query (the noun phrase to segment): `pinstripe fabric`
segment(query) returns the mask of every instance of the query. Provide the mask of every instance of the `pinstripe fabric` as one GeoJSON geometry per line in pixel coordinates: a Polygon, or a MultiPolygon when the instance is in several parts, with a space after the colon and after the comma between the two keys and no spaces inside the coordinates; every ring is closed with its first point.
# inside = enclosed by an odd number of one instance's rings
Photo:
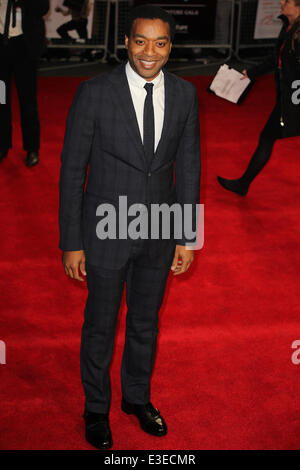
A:
{"type": "Polygon", "coordinates": [[[82,336],[80,360],[81,364],[81,374],[85,395],[85,410],[97,413],[107,413],[110,407],[111,395],[111,389],[109,373],[109,367],[113,351],[114,340],[117,318],[125,282],[126,280],[126,298],[128,310],[126,320],[126,334],[121,373],[123,395],[130,403],[143,404],[150,402],[150,380],[155,358],[156,346],[158,331],[158,314],[163,298],[167,279],[174,253],[174,248],[170,247],[166,256],[167,262],[164,267],[158,267],[154,260],[150,258],[145,250],[146,241],[138,240],[132,244],[129,261],[122,268],[113,270],[86,264],[87,280],[89,293],[85,309],[82,336]]]}
{"type": "MultiPolygon", "coordinates": [[[[109,202],[117,207],[119,195],[126,195],[130,204],[172,203],[177,201],[181,204],[188,203],[195,205],[199,200],[200,168],[200,153],[198,103],[196,91],[192,84],[164,70],[165,84],[165,111],[162,135],[152,161],[147,162],[125,72],[125,63],[111,71],[82,83],[79,87],[68,115],[63,151],[60,178],[60,248],[65,251],[85,249],[87,261],[91,264],[111,268],[117,268],[123,266],[128,258],[131,244],[131,240],[98,240],[96,233],[96,226],[100,219],[96,215],[96,207],[103,202],[109,202]],[[84,190],[88,165],[89,169],[85,193],[84,190]],[[173,177],[175,161],[176,185],[173,177]]],[[[164,253],[170,242],[166,240],[149,240],[147,247],[152,256],[165,263],[164,253]]],[[[185,244],[184,238],[176,243],[185,244]]]]}
{"type": "MultiPolygon", "coordinates": [[[[119,195],[127,195],[128,205],[135,204],[168,203],[193,204],[199,203],[200,156],[198,102],[195,88],[189,83],[164,71],[165,85],[165,108],[162,135],[152,159],[148,160],[145,154],[123,63],[112,71],[82,83],[79,87],[68,115],[63,151],[60,178],[60,248],[65,251],[85,249],[88,287],[88,297],[85,309],[81,348],[81,373],[86,399],[85,408],[89,411],[102,413],[108,411],[110,404],[110,383],[108,370],[112,354],[117,317],[125,282],[128,308],[126,327],[126,335],[121,374],[123,395],[129,402],[143,404],[150,400],[150,379],[155,356],[158,327],[158,315],[175,249],[175,239],[161,240],[98,239],[96,229],[99,218],[96,214],[97,207],[105,201],[114,205],[119,220],[118,201],[119,195]]],[[[176,243],[185,244],[185,238],[176,243]]]]}

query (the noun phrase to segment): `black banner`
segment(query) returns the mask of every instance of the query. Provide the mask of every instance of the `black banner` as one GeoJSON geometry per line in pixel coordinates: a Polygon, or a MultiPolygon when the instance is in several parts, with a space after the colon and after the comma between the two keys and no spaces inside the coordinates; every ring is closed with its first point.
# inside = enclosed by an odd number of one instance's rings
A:
{"type": "Polygon", "coordinates": [[[134,6],[145,4],[154,4],[161,7],[173,16],[176,22],[176,34],[175,41],[178,42],[208,40],[213,40],[215,34],[216,0],[179,0],[169,1],[153,0],[150,2],[146,0],[134,0],[134,6]]]}

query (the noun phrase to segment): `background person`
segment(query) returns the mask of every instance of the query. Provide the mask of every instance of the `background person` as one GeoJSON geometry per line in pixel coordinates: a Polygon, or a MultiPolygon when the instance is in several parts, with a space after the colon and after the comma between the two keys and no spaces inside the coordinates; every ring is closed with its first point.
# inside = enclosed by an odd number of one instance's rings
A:
{"type": "Polygon", "coordinates": [[[6,157],[12,145],[12,120],[10,94],[12,77],[14,77],[19,99],[23,142],[23,149],[27,151],[26,166],[31,167],[39,163],[40,128],[37,99],[37,61],[46,47],[44,22],[42,17],[49,11],[49,0],[0,0],[0,79],[6,83],[6,104],[0,105],[0,162],[6,157]]]}
{"type": "Polygon", "coordinates": [[[72,19],[64,24],[57,28],[57,32],[64,40],[68,41],[72,41],[72,37],[67,32],[75,30],[78,34],[80,39],[87,39],[88,37],[87,27],[88,21],[88,17],[90,13],[90,4],[89,0],[84,0],[81,10],[77,10],[72,8],[62,8],[58,6],[55,9],[56,12],[62,13],[62,15],[67,16],[71,15],[72,19]]]}
{"type": "Polygon", "coordinates": [[[260,135],[258,145],[244,174],[238,179],[226,179],[218,176],[219,183],[226,189],[234,192],[242,196],[246,195],[250,185],[255,178],[261,171],[270,158],[275,140],[280,138],[296,136],[300,135],[300,106],[293,102],[292,97],[295,90],[292,86],[293,82],[300,79],[300,0],[281,0],[281,18],[283,22],[283,26],[280,33],[273,56],[268,59],[262,64],[247,71],[243,70],[244,75],[249,77],[252,80],[262,74],[275,69],[276,93],[276,103],[267,122],[260,135]]]}

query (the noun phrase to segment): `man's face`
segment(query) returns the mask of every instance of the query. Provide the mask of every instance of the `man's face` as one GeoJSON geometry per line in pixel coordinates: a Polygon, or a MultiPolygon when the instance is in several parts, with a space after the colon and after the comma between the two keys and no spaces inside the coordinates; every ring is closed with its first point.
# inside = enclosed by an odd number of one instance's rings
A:
{"type": "Polygon", "coordinates": [[[170,31],[169,24],[159,19],[147,19],[139,18],[134,21],[132,27],[130,37],[125,36],[125,46],[128,51],[128,57],[131,67],[142,77],[147,81],[153,80],[159,73],[162,68],[167,62],[172,46],[170,38],[170,31]]]}

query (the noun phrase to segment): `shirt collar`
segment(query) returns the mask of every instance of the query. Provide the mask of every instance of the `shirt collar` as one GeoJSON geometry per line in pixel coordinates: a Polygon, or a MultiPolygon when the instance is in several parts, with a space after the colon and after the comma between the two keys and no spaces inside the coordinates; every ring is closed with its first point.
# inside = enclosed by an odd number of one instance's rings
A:
{"type": "Polygon", "coordinates": [[[129,62],[129,60],[126,65],[126,74],[128,81],[131,85],[139,88],[142,89],[146,83],[153,83],[154,87],[155,90],[164,84],[164,75],[162,69],[160,72],[158,76],[156,77],[150,82],[147,81],[143,78],[137,73],[133,70],[129,62]]]}

